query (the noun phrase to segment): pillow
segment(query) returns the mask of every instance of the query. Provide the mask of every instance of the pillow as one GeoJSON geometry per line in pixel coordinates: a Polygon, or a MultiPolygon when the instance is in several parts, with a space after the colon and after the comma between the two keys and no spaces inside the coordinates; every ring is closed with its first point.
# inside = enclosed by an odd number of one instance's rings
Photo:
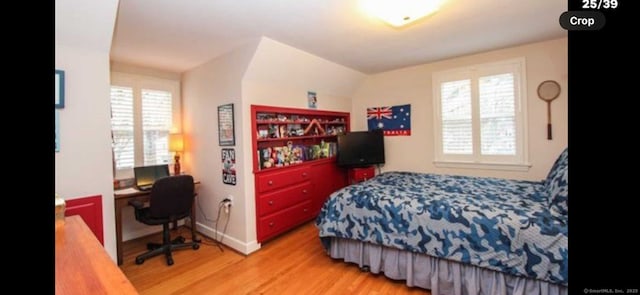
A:
{"type": "Polygon", "coordinates": [[[568,212],[568,148],[565,148],[553,165],[545,181],[544,191],[547,192],[549,209],[557,214],[566,215],[568,212]]]}

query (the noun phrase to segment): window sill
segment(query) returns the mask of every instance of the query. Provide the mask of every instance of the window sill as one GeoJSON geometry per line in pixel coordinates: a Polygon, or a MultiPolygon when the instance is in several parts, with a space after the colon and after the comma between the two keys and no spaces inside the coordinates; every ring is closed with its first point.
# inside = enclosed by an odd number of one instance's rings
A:
{"type": "Polygon", "coordinates": [[[490,163],[468,162],[439,161],[434,161],[434,165],[439,168],[451,168],[474,169],[494,170],[511,171],[515,171],[526,172],[530,169],[531,165],[527,163],[525,164],[499,163],[490,163]]]}

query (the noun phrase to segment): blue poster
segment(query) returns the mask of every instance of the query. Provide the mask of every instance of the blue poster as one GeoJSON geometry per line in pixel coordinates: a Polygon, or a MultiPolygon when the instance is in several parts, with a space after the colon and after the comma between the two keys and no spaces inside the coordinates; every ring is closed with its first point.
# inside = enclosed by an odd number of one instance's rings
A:
{"type": "Polygon", "coordinates": [[[308,107],[311,109],[317,109],[317,96],[316,92],[308,91],[307,97],[308,99],[308,107]]]}
{"type": "Polygon", "coordinates": [[[411,136],[410,104],[405,105],[386,107],[375,107],[367,108],[368,131],[379,129],[382,129],[385,136],[411,136]]]}

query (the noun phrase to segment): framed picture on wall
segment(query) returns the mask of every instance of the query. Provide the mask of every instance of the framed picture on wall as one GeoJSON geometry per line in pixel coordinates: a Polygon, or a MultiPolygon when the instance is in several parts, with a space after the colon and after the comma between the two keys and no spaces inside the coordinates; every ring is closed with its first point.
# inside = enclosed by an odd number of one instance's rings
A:
{"type": "Polygon", "coordinates": [[[56,68],[55,73],[55,91],[54,95],[55,107],[56,109],[63,108],[64,108],[65,102],[65,74],[63,70],[57,70],[56,68]]]}
{"type": "Polygon", "coordinates": [[[308,107],[311,109],[317,109],[317,96],[316,92],[308,91],[307,94],[308,107]]]}
{"type": "Polygon", "coordinates": [[[234,119],[234,113],[233,104],[227,104],[225,105],[218,106],[218,116],[219,138],[219,146],[235,146],[234,119]]]}

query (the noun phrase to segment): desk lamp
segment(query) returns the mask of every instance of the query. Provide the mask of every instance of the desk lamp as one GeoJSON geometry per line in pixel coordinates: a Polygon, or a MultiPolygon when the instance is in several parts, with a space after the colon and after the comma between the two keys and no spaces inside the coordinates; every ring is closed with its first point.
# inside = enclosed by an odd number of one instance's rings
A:
{"type": "Polygon", "coordinates": [[[179,159],[180,161],[180,155],[179,153],[183,151],[183,135],[180,133],[173,133],[169,135],[169,150],[174,153],[174,161],[175,159],[174,168],[174,175],[180,175],[180,171],[181,169],[179,159]]]}

